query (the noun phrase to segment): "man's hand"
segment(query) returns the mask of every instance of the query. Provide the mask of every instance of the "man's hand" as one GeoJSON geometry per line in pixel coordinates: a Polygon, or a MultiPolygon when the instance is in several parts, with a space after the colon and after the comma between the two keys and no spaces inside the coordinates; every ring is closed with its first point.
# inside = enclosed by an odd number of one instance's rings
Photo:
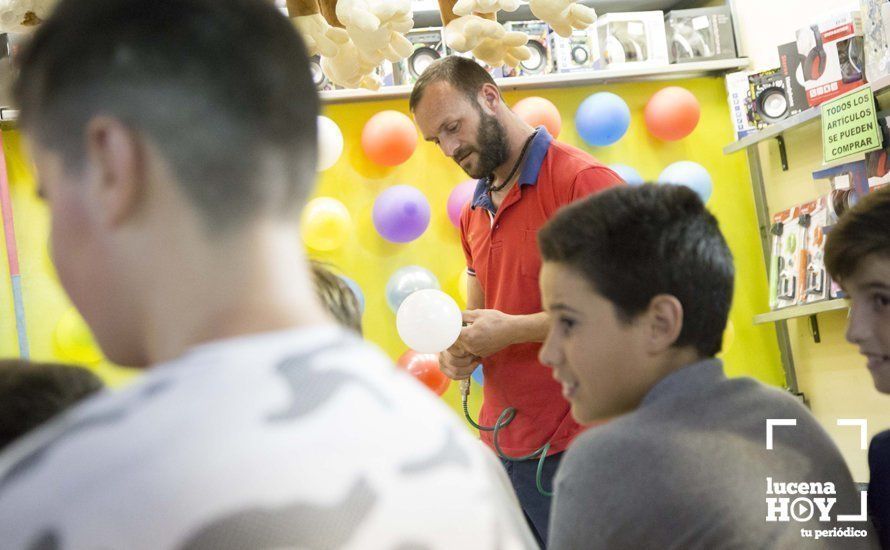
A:
{"type": "Polygon", "coordinates": [[[445,375],[454,380],[464,380],[469,378],[479,363],[479,357],[470,354],[458,344],[454,344],[450,349],[444,351],[439,354],[439,361],[440,369],[445,375]]]}
{"type": "Polygon", "coordinates": [[[515,341],[512,321],[513,316],[491,309],[466,310],[463,314],[463,321],[468,324],[462,329],[457,343],[468,353],[478,357],[485,358],[490,356],[517,342],[515,341]]]}

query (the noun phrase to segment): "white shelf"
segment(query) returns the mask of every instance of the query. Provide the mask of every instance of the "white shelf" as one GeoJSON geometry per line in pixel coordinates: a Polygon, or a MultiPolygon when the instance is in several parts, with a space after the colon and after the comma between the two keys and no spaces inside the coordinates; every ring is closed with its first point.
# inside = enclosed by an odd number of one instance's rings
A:
{"type": "Polygon", "coordinates": [[[799,306],[794,306],[754,316],[754,324],[762,324],[803,317],[807,317],[821,313],[849,308],[849,301],[845,299],[835,299],[799,306]]]}
{"type": "MultiPolygon", "coordinates": [[[[513,77],[496,79],[502,90],[539,89],[646,80],[658,80],[700,77],[723,73],[748,67],[748,58],[735,58],[731,59],[672,64],[667,66],[633,66],[585,72],[563,73],[554,73],[543,75],[513,77]]],[[[377,91],[358,89],[346,89],[320,92],[321,102],[329,104],[364,101],[376,101],[408,98],[413,87],[409,85],[384,87],[377,91]]],[[[14,123],[18,115],[18,110],[3,108],[0,111],[0,123],[14,123]]]]}
{"type": "MultiPolygon", "coordinates": [[[[747,58],[728,59],[654,66],[633,66],[581,72],[512,77],[495,79],[499,86],[504,90],[537,89],[600,84],[612,82],[673,79],[699,77],[742,69],[748,66],[749,62],[747,58]]],[[[407,85],[384,87],[377,91],[358,89],[346,89],[320,92],[323,103],[337,103],[361,101],[375,101],[392,99],[407,98],[413,86],[407,85]]]]}
{"type": "MultiPolygon", "coordinates": [[[[806,110],[756,132],[748,135],[739,140],[724,147],[724,154],[730,154],[747,148],[760,142],[777,137],[792,129],[806,126],[815,121],[821,120],[821,105],[806,110]]],[[[885,76],[872,83],[862,84],[871,88],[875,94],[890,89],[890,76],[885,76]]]]}

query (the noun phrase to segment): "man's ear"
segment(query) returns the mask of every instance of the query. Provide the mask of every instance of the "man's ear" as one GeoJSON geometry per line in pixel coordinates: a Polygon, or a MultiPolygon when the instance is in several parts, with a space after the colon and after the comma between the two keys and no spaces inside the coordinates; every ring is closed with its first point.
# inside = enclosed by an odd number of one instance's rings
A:
{"type": "Polygon", "coordinates": [[[659,353],[665,351],[676,343],[682,330],[684,319],[683,306],[675,296],[664,294],[653,296],[645,315],[647,325],[646,346],[651,353],[659,353]]]}
{"type": "Polygon", "coordinates": [[[115,117],[99,116],[89,120],[85,129],[87,156],[95,172],[95,180],[96,188],[92,190],[101,208],[100,215],[105,223],[113,227],[125,222],[137,209],[143,195],[146,173],[146,158],[145,143],[142,137],[115,117]]]}
{"type": "Polygon", "coordinates": [[[490,83],[486,83],[481,87],[479,94],[479,101],[483,108],[487,113],[492,115],[496,113],[501,103],[501,97],[497,86],[490,83]]]}

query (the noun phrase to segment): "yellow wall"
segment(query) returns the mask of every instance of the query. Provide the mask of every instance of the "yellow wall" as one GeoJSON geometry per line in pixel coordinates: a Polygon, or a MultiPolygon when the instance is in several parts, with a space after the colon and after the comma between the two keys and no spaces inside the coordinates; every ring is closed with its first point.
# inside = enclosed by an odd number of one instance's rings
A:
{"type": "MultiPolygon", "coordinates": [[[[752,326],[752,315],[766,310],[767,296],[765,270],[757,238],[756,221],[746,166],[743,156],[723,157],[720,147],[733,140],[722,78],[704,78],[677,82],[617,84],[608,86],[506,93],[509,104],[529,95],[542,95],[556,104],[563,116],[561,140],[588,150],[604,163],[623,163],[635,167],[645,179],[655,179],[664,167],[677,160],[692,160],[706,167],[714,179],[715,191],[708,205],[718,217],[736,260],[737,284],[731,319],[735,328],[734,344],[724,354],[730,374],[748,374],[774,385],[784,383],[772,326],[752,326]],[[641,115],[646,102],[653,93],[669,84],[684,85],[697,96],[702,106],[701,122],[693,134],[680,142],[662,143],[648,135],[641,115]],[[573,112],[588,94],[606,89],[623,97],[633,112],[629,134],[612,147],[590,149],[583,144],[573,128],[573,112]]],[[[345,151],[339,162],[323,174],[314,195],[335,197],[347,205],[353,218],[353,236],[340,250],[316,256],[331,262],[361,285],[367,302],[364,324],[366,336],[396,358],[405,350],[395,330],[395,317],[385,303],[384,290],[389,274],[406,265],[419,264],[436,273],[444,289],[460,301],[457,282],[464,265],[457,232],[447,219],[445,204],[452,187],[467,177],[434,146],[422,141],[412,158],[400,166],[388,170],[370,164],[364,157],[359,145],[362,126],[374,113],[387,108],[407,112],[406,100],[326,106],[324,113],[338,123],[345,137],[345,151]],[[376,194],[394,184],[410,184],[422,189],[433,207],[430,227],[420,239],[407,245],[390,244],[378,236],[371,221],[371,211],[376,194]]],[[[35,359],[54,358],[52,332],[68,304],[55,282],[46,253],[47,222],[45,208],[34,198],[33,185],[14,133],[5,133],[21,250],[30,336],[35,359]]],[[[0,296],[0,356],[15,355],[15,336],[7,274],[4,268],[0,296]]],[[[125,376],[121,371],[101,363],[97,368],[111,381],[118,384],[125,376]]],[[[451,405],[457,408],[456,384],[444,396],[451,405]]],[[[473,399],[473,410],[478,410],[479,398],[473,399]]]]}

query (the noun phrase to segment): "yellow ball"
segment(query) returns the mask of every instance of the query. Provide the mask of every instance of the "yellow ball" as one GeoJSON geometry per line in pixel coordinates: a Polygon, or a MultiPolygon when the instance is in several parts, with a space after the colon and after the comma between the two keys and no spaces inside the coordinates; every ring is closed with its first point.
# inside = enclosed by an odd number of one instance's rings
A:
{"type": "Polygon", "coordinates": [[[309,248],[320,251],[329,251],[337,249],[346,241],[351,231],[351,217],[346,207],[338,200],[328,197],[320,197],[310,201],[304,209],[301,220],[301,233],[303,241],[309,248]]]}
{"type": "Polygon", "coordinates": [[[90,365],[102,362],[103,356],[94,339],[89,328],[75,309],[71,307],[63,313],[56,326],[53,337],[54,341],[54,350],[57,356],[62,360],[83,365],[90,365]]]}

